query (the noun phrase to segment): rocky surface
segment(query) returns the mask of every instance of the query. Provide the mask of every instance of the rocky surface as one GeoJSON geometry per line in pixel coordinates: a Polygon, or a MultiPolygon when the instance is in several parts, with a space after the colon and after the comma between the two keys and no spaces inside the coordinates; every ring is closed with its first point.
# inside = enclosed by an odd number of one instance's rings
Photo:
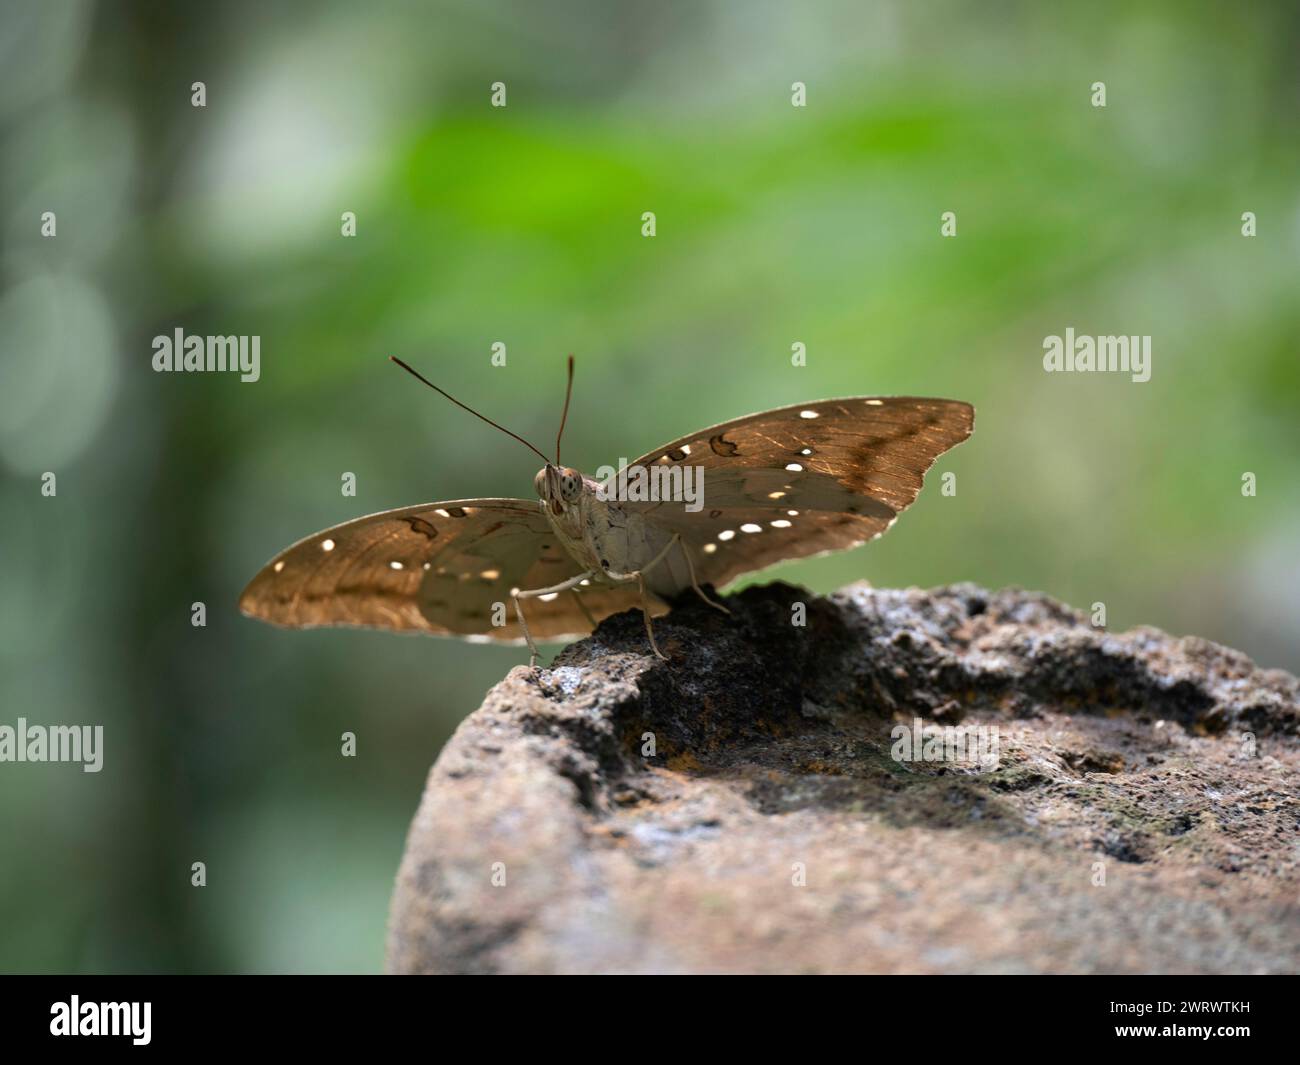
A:
{"type": "Polygon", "coordinates": [[[1038,594],[961,585],[927,592],[850,587],[824,600],[779,583],[729,598],[732,618],[690,601],[655,625],[670,664],[651,657],[637,612],[612,617],[544,670],[514,669],[461,726],[432,769],[398,876],[390,922],[388,966],[396,972],[1279,972],[1300,970],[1300,693],[1296,679],[1213,643],[1140,628],[1117,636],[1091,627],[1086,616],[1038,594]],[[979,725],[997,739],[996,761],[896,760],[892,728],[979,725]],[[791,624],[806,601],[806,626],[791,624]]]}

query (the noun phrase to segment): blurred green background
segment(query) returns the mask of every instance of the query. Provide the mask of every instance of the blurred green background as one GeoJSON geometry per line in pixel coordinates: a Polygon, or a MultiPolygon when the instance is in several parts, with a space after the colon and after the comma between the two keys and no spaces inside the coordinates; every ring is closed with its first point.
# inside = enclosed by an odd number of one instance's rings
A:
{"type": "Polygon", "coordinates": [[[926,393],[975,403],[977,434],[937,467],[958,473],[958,495],[941,497],[937,477],[887,538],[860,550],[773,572],[822,592],[851,581],[926,586],[960,580],[1037,588],[1082,607],[1105,601],[1113,630],[1145,623],[1238,646],[1264,665],[1300,670],[1300,368],[1300,121],[1300,17],[1295,4],[967,3],[569,3],[5,3],[0,23],[3,291],[0,301],[0,463],[3,467],[0,720],[105,725],[105,768],[0,764],[0,970],[377,971],[393,875],[427,769],[450,732],[524,651],[354,631],[283,632],[237,616],[237,593],[270,555],[302,536],[362,513],[441,498],[530,494],[535,459],[385,363],[395,353],[526,437],[552,438],[568,351],[579,366],[565,458],[591,471],[702,426],[769,406],[844,394],[926,393]],[[1042,338],[1070,326],[1080,333],[1153,335],[1152,381],[1043,373],[1042,338]],[[151,371],[151,337],[173,331],[262,336],[262,380],[151,371]],[[940,238],[941,212],[957,212],[958,237],[940,238]],[[339,757],[343,731],[358,734],[359,757],[339,757]],[[189,887],[193,861],[207,862],[208,887],[189,887]],[[57,212],[57,238],[40,237],[41,212],[57,212]],[[508,107],[489,107],[492,82],[507,83],[508,107]],[[791,82],[806,82],[808,107],[791,107],[791,82]],[[1257,213],[1259,236],[1241,236],[1241,212],[1257,213]],[[340,236],[341,212],[357,213],[357,237],[340,236]],[[641,237],[641,212],[657,213],[657,237],[641,237]],[[190,106],[193,81],[207,83],[207,108],[190,106]],[[207,603],[207,628],[190,626],[193,601],[207,603]],[[40,496],[42,472],[58,474],[57,497],[40,496]],[[1090,106],[1092,82],[1106,82],[1107,108],[1090,106]],[[358,475],[357,498],[340,495],[342,472],[358,475]],[[1242,472],[1258,475],[1258,496],[1242,498],[1242,472]],[[507,344],[507,367],[490,366],[495,341],[507,344]],[[807,345],[807,367],[791,367],[793,343],[807,345]]]}

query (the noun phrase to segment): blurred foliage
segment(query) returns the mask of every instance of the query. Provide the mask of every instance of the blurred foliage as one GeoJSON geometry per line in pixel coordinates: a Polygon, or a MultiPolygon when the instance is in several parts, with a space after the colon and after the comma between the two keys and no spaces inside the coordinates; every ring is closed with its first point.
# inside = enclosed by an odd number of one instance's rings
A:
{"type": "Polygon", "coordinates": [[[558,417],[566,352],[579,364],[565,458],[589,470],[730,416],[840,394],[930,393],[975,403],[977,434],[939,465],[959,475],[954,499],[931,486],[888,538],[862,549],[769,572],[823,592],[858,578],[889,586],[969,580],[1034,587],[1083,607],[1105,601],[1112,629],[1147,623],[1241,647],[1263,664],[1300,669],[1296,262],[1300,239],[1297,8],[1253,4],[1248,17],[1213,3],[569,3],[7,4],[0,19],[4,295],[0,296],[0,460],[5,474],[0,633],[5,722],[104,723],[107,765],[97,776],[66,766],[0,764],[1,969],[8,970],[375,970],[381,965],[387,897],[423,777],[443,741],[522,651],[352,631],[282,632],[236,616],[236,594],[268,556],[302,535],[365,512],[442,498],[530,494],[535,462],[520,448],[417,386],[384,361],[394,352],[523,435],[548,440],[558,417]],[[1042,338],[1065,330],[1154,336],[1152,381],[1043,374],[1042,338]],[[174,330],[262,336],[262,381],[151,372],[151,337],[174,330]],[[957,212],[958,238],[939,238],[939,214],[957,212]],[[339,757],[343,731],[359,735],[359,758],[339,757]],[[39,237],[44,210],[58,213],[58,239],[39,237]],[[209,887],[188,886],[194,860],[208,863],[209,887]],[[487,106],[496,80],[508,83],[508,108],[487,106]],[[208,627],[190,627],[191,602],[208,604],[208,627]],[[342,471],[358,474],[358,498],[340,496],[342,471]],[[358,237],[339,236],[344,210],[357,212],[358,237]],[[38,493],[45,470],[58,472],[57,498],[38,493]],[[508,367],[489,365],[492,342],[508,344],[508,367]],[[190,106],[192,81],[207,83],[208,107],[190,106]],[[790,106],[794,80],[808,83],[808,107],[790,106]],[[1107,82],[1108,107],[1089,106],[1095,80],[1107,82]],[[1240,236],[1244,210],[1258,214],[1259,236],[1240,236]],[[658,236],[639,235],[645,210],[657,212],[658,236]],[[790,366],[793,342],[807,344],[807,368],[790,366]],[[1240,495],[1245,470],[1258,475],[1258,497],[1240,495]]]}

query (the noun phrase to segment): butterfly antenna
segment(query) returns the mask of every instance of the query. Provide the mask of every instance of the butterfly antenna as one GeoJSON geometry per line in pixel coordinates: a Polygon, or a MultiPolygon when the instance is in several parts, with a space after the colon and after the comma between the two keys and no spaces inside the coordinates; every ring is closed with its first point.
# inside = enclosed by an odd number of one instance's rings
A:
{"type": "Polygon", "coordinates": [[[574,372],[574,358],[571,353],[568,358],[568,377],[565,398],[560,426],[557,435],[555,453],[555,466],[560,467],[560,445],[566,422],[570,403],[574,372]]]}
{"type": "Polygon", "coordinates": [[[389,356],[390,360],[458,406],[528,447],[549,465],[549,461],[543,453],[525,439],[495,422],[458,400],[426,378],[403,361],[395,356],[389,356]]]}

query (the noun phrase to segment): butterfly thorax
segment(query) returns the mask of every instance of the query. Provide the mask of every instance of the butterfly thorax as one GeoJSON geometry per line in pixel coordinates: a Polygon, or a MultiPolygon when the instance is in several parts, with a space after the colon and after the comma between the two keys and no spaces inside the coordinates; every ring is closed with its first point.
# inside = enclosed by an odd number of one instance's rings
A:
{"type": "Polygon", "coordinates": [[[561,544],[571,556],[587,570],[602,574],[613,569],[615,560],[609,558],[609,550],[602,552],[603,541],[607,539],[609,521],[608,504],[597,496],[597,482],[578,474],[576,492],[543,491],[539,504],[561,544]]]}
{"type": "MultiPolygon", "coordinates": [[[[647,523],[641,510],[601,496],[601,485],[591,478],[581,477],[579,492],[555,493],[540,500],[540,505],[561,544],[578,563],[603,583],[621,583],[646,567],[667,545],[670,534],[647,523]]],[[[647,585],[659,595],[673,595],[689,585],[689,576],[679,559],[668,558],[647,573],[647,585]]]]}

